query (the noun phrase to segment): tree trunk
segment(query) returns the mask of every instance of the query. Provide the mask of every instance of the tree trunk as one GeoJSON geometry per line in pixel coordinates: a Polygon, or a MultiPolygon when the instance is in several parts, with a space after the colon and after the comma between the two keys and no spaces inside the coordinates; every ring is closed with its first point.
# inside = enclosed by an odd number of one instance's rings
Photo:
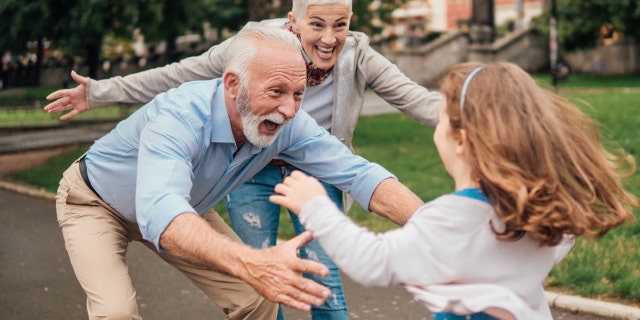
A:
{"type": "Polygon", "coordinates": [[[44,58],[44,40],[43,36],[38,36],[37,41],[37,45],[36,58],[37,56],[35,67],[33,81],[33,85],[35,86],[39,86],[40,84],[40,79],[42,68],[42,62],[44,58]]]}
{"type": "Polygon", "coordinates": [[[89,69],[88,72],[88,76],[93,79],[98,79],[99,62],[100,52],[100,41],[95,43],[87,44],[85,47],[87,59],[87,64],[89,69]]]}
{"type": "Polygon", "coordinates": [[[262,20],[266,18],[266,13],[269,7],[270,7],[267,0],[249,0],[249,4],[248,15],[249,21],[258,21],[262,20]]]}

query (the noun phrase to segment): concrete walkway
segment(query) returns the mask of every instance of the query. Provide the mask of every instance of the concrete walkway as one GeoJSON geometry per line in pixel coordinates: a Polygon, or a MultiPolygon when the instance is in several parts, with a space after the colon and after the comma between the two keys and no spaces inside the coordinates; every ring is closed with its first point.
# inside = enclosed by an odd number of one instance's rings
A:
{"type": "MultiPolygon", "coordinates": [[[[54,195],[39,189],[0,180],[0,289],[0,319],[86,319],[85,297],[75,278],[67,257],[55,217],[54,195]]],[[[224,319],[223,314],[196,288],[188,280],[141,245],[132,243],[127,257],[134,283],[138,291],[138,301],[142,315],[148,319],[224,319]]],[[[343,277],[351,319],[431,319],[427,310],[400,287],[386,288],[365,288],[343,277]]],[[[105,134],[114,124],[106,124],[93,127],[73,127],[0,136],[0,154],[82,143],[89,143],[105,134]]],[[[548,292],[547,299],[552,307],[554,318],[570,320],[640,319],[640,309],[623,305],[548,292]]],[[[363,115],[398,112],[373,93],[367,93],[363,115]]],[[[286,320],[310,319],[309,314],[285,308],[286,320]]]]}

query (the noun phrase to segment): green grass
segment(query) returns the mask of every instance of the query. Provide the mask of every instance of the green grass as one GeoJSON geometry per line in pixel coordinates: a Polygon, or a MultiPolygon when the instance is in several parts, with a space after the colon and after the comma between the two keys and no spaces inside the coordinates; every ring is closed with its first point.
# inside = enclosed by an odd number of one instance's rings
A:
{"type": "MultiPolygon", "coordinates": [[[[0,129],[27,127],[38,127],[62,125],[64,123],[59,120],[60,114],[52,115],[41,110],[48,102],[46,96],[62,87],[46,87],[36,87],[12,88],[0,91],[0,129]]],[[[114,105],[97,109],[90,112],[85,112],[75,117],[75,121],[116,121],[127,116],[139,107],[136,105],[114,105]]]]}
{"type": "MultiPolygon", "coordinates": [[[[602,77],[598,75],[582,74],[577,75],[570,75],[564,80],[560,80],[558,83],[558,87],[561,91],[564,88],[610,88],[614,89],[621,88],[640,88],[640,78],[636,75],[624,75],[602,77]]],[[[541,84],[546,87],[551,87],[552,78],[550,74],[534,74],[533,77],[541,84]]]]}
{"type": "MultiPolygon", "coordinates": [[[[547,280],[547,286],[587,297],[605,297],[622,299],[630,303],[640,303],[640,223],[623,225],[608,233],[605,237],[596,240],[585,237],[578,238],[575,246],[568,256],[552,270],[547,280]]],[[[401,181],[426,201],[453,190],[453,182],[444,169],[432,140],[433,129],[424,127],[402,114],[389,114],[362,117],[355,132],[354,145],[357,153],[372,161],[380,163],[398,176],[401,181]]],[[[638,159],[640,150],[640,90],[620,92],[619,87],[640,87],[640,78],[595,78],[572,75],[566,82],[561,82],[559,93],[568,97],[599,123],[604,144],[611,150],[621,147],[638,159]],[[573,90],[563,90],[571,79],[585,87],[596,88],[600,90],[578,90],[576,85],[573,90]]],[[[13,175],[12,179],[22,180],[55,192],[61,172],[88,147],[83,146],[75,150],[54,158],[42,167],[13,175]]],[[[356,204],[349,214],[356,222],[377,232],[383,232],[395,228],[394,224],[372,213],[367,212],[356,204]]],[[[283,210],[281,214],[280,237],[287,238],[293,235],[288,216],[283,210]]],[[[640,172],[636,173],[625,181],[631,192],[640,196],[640,172]]],[[[536,79],[543,83],[550,80],[548,75],[536,75],[536,79]]],[[[222,202],[214,207],[225,216],[226,210],[222,202]]],[[[637,209],[634,214],[640,219],[640,213],[637,209]]]]}
{"type": "Polygon", "coordinates": [[[37,103],[45,103],[47,95],[56,90],[61,89],[61,87],[49,86],[44,86],[40,87],[31,87],[11,88],[0,91],[0,106],[16,106],[33,105],[37,103]]]}
{"type": "MultiPolygon", "coordinates": [[[[43,111],[41,106],[30,108],[10,108],[0,111],[0,129],[6,129],[28,127],[46,127],[62,125],[65,123],[59,120],[60,114],[53,115],[43,111]]],[[[75,122],[82,121],[117,121],[124,118],[137,109],[137,106],[108,106],[87,112],[82,113],[74,118],[75,122]]]]}

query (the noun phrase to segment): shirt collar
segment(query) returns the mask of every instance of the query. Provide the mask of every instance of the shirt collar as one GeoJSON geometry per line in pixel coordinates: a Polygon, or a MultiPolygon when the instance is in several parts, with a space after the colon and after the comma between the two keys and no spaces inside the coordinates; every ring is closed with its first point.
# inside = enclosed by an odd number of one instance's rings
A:
{"type": "Polygon", "coordinates": [[[211,142],[218,143],[235,143],[229,117],[224,98],[224,85],[221,79],[213,95],[211,109],[212,107],[212,120],[211,118],[212,125],[211,142]]]}
{"type": "MultiPolygon", "coordinates": [[[[224,98],[224,85],[221,79],[215,91],[212,101],[212,118],[211,122],[213,127],[211,135],[211,143],[227,143],[235,145],[235,141],[231,127],[229,115],[227,111],[226,104],[224,98]]],[[[251,155],[259,153],[262,149],[262,148],[255,146],[248,141],[246,141],[243,148],[244,152],[251,155]]]]}

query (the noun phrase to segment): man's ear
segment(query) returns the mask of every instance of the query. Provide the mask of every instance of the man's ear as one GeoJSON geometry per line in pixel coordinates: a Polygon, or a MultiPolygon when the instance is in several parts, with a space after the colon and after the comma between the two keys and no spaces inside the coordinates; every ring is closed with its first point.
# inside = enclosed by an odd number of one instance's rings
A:
{"type": "Polygon", "coordinates": [[[225,88],[225,92],[232,98],[236,98],[240,84],[238,76],[235,73],[231,72],[225,72],[223,76],[223,81],[225,88]]]}

